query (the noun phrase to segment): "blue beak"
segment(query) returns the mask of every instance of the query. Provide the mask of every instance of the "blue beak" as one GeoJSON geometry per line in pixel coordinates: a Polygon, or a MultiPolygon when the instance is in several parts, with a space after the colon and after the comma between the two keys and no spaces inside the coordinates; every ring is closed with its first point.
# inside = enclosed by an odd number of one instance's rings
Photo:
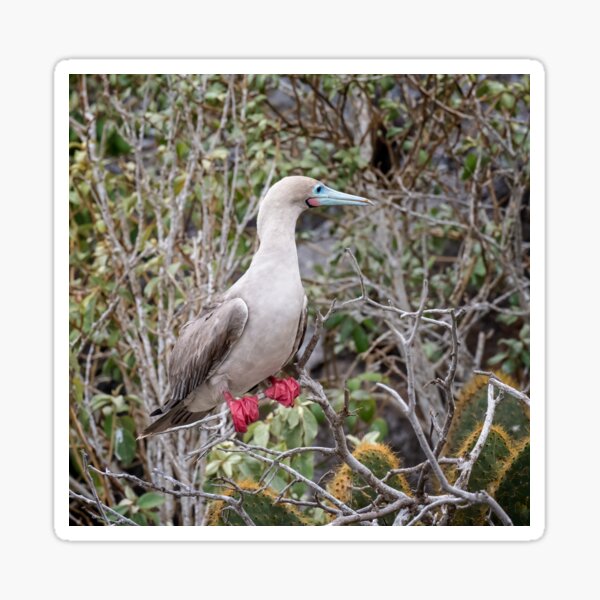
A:
{"type": "Polygon", "coordinates": [[[312,206],[332,206],[349,205],[360,206],[373,205],[374,202],[365,198],[337,191],[322,184],[318,187],[322,188],[317,192],[316,190],[308,201],[312,206]],[[313,205],[312,200],[316,200],[313,205]]]}

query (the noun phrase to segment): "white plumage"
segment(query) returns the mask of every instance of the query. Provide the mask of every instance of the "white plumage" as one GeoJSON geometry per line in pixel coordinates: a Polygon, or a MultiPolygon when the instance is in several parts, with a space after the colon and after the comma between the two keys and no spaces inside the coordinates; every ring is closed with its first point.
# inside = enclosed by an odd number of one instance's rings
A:
{"type": "Polygon", "coordinates": [[[246,273],[213,304],[183,328],[170,356],[169,371],[171,398],[163,408],[153,414],[163,415],[143,432],[143,436],[158,433],[173,427],[197,421],[222,402],[226,392],[240,396],[279,371],[293,358],[301,342],[306,324],[306,297],[300,275],[295,239],[296,222],[302,212],[314,206],[345,204],[370,204],[369,200],[335,191],[308,177],[293,176],[285,178],[273,185],[260,204],[257,223],[259,247],[246,273]]]}

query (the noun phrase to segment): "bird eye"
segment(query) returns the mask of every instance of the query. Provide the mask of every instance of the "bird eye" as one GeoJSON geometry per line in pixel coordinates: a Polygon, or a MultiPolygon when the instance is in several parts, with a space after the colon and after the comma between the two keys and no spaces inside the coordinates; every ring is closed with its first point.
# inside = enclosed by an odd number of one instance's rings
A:
{"type": "Polygon", "coordinates": [[[317,185],[314,190],[316,194],[317,193],[318,194],[322,192],[323,186],[321,185],[317,185]]]}

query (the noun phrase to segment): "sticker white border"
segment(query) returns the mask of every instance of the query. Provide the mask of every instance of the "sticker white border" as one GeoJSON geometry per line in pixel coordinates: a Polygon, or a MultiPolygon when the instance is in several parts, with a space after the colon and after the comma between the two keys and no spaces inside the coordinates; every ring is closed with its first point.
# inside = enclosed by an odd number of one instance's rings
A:
{"type": "Polygon", "coordinates": [[[545,73],[542,63],[531,59],[157,59],[66,59],[56,65],[54,75],[54,530],[59,539],[71,541],[520,541],[539,540],[545,529],[545,73]],[[272,73],[443,74],[466,73],[507,74],[529,74],[531,78],[531,191],[530,195],[531,219],[531,436],[533,440],[531,458],[531,525],[526,527],[193,527],[100,527],[70,526],[68,516],[69,459],[68,428],[69,383],[68,378],[68,293],[69,283],[68,216],[69,170],[68,137],[69,75],[85,73],[162,73],[245,73],[268,74],[272,73]]]}

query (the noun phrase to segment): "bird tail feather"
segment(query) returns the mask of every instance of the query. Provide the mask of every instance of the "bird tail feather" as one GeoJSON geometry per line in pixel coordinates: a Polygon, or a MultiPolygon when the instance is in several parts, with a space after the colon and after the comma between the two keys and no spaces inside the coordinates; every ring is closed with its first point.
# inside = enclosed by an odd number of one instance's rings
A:
{"type": "MultiPolygon", "coordinates": [[[[182,404],[178,404],[144,430],[141,435],[138,436],[137,440],[150,436],[167,432],[173,428],[195,423],[205,417],[211,411],[197,412],[190,411],[182,404]]],[[[158,409],[150,415],[161,414],[158,409]]]]}

